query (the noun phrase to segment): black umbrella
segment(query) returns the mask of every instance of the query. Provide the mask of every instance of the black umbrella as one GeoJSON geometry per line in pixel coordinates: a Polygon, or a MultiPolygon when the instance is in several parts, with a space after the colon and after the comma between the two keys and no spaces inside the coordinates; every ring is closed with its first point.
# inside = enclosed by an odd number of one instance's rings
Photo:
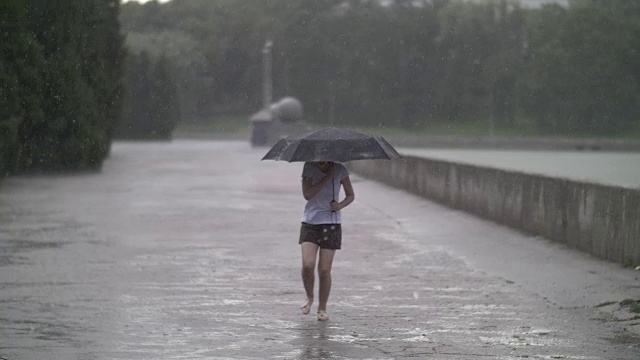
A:
{"type": "Polygon", "coordinates": [[[379,136],[370,136],[355,131],[332,128],[326,128],[301,137],[286,137],[278,141],[261,160],[279,160],[291,162],[300,162],[327,161],[344,162],[353,160],[374,159],[395,159],[401,157],[395,149],[383,138],[379,136]]]}

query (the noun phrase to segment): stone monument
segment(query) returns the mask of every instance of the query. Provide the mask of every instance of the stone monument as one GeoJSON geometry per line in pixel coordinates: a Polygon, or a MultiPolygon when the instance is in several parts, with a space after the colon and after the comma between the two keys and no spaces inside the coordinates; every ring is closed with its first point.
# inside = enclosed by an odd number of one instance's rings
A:
{"type": "Polygon", "coordinates": [[[260,110],[251,116],[250,121],[250,142],[252,146],[271,146],[281,138],[288,136],[299,136],[307,133],[311,131],[310,127],[302,122],[303,114],[303,107],[300,101],[292,97],[285,97],[276,102],[271,104],[268,108],[260,110]]]}

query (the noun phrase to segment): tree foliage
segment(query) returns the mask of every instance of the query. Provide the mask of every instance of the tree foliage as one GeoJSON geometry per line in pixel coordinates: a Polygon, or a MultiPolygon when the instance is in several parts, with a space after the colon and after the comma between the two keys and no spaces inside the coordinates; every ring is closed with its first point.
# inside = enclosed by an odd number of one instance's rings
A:
{"type": "Polygon", "coordinates": [[[180,116],[179,111],[179,104],[178,89],[172,76],[172,68],[165,57],[152,58],[147,52],[143,51],[139,54],[132,54],[127,58],[125,75],[125,100],[123,117],[116,134],[117,138],[136,139],[169,139],[174,128],[180,116]]]}
{"type": "Polygon", "coordinates": [[[26,8],[22,1],[13,0],[0,3],[0,13],[2,17],[0,24],[0,149],[0,172],[4,174],[17,169],[23,143],[19,137],[19,133],[24,124],[44,122],[44,114],[40,106],[43,99],[42,87],[43,81],[44,59],[41,46],[36,42],[32,35],[28,30],[26,8]]]}
{"type": "Polygon", "coordinates": [[[634,58],[637,62],[636,39],[623,22],[599,6],[576,6],[568,10],[558,7],[548,7],[539,12],[532,20],[532,29],[530,37],[531,51],[529,66],[530,112],[543,124],[556,132],[580,131],[588,133],[622,133],[640,114],[638,110],[640,90],[637,77],[634,78],[634,58]]]}
{"type": "Polygon", "coordinates": [[[119,4],[118,0],[94,0],[66,2],[54,2],[39,0],[9,0],[2,3],[2,14],[7,17],[2,21],[2,60],[0,68],[2,112],[0,116],[0,169],[3,173],[93,169],[99,168],[108,154],[112,135],[120,115],[121,108],[123,41],[118,20],[119,4]]]}
{"type": "Polygon", "coordinates": [[[266,40],[273,40],[274,97],[293,96],[300,98],[310,121],[410,127],[434,123],[464,123],[488,120],[497,127],[516,127],[524,121],[535,125],[540,133],[559,134],[575,133],[597,135],[620,134],[638,125],[640,104],[640,7],[634,2],[622,0],[570,0],[568,6],[548,5],[529,9],[516,0],[463,1],[459,0],[404,0],[382,1],[360,0],[246,0],[174,0],[167,3],[124,4],[121,21],[131,47],[151,49],[163,53],[176,64],[175,72],[184,116],[196,116],[226,111],[252,111],[260,106],[262,82],[262,46],[266,40]]]}

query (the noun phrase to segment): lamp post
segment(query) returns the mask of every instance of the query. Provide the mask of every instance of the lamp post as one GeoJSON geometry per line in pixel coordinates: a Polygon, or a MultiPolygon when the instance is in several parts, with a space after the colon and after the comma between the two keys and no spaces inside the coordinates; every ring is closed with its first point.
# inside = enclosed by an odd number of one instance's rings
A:
{"type": "Polygon", "coordinates": [[[263,105],[265,109],[268,109],[272,101],[272,51],[273,43],[271,40],[267,40],[262,51],[263,55],[263,65],[264,69],[263,80],[263,105]]]}

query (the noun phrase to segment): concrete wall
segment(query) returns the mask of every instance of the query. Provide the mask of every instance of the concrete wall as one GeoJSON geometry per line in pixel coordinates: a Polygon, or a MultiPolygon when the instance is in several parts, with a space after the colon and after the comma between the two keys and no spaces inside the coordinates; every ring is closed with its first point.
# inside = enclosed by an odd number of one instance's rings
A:
{"type": "Polygon", "coordinates": [[[626,151],[633,152],[640,151],[640,140],[628,139],[598,139],[578,138],[574,139],[570,138],[544,138],[536,137],[532,138],[474,137],[452,136],[402,135],[398,136],[390,135],[384,137],[396,147],[444,148],[481,149],[507,149],[530,150],[549,150],[580,151],[584,150],[595,151],[626,151]]]}
{"type": "Polygon", "coordinates": [[[605,259],[628,265],[640,265],[640,190],[592,184],[562,179],[414,157],[406,157],[396,161],[353,161],[348,166],[353,172],[417,194],[444,204],[520,230],[556,241],[605,259]]]}

